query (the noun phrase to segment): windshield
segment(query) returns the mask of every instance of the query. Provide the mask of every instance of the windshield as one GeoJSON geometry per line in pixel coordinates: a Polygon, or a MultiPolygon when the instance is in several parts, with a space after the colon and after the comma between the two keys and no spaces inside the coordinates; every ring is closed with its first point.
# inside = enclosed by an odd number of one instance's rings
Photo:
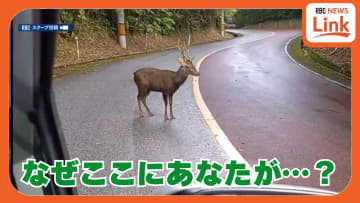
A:
{"type": "MultiPolygon", "coordinates": [[[[13,21],[13,32],[26,36],[40,32],[51,32],[56,35],[54,57],[43,55],[34,57],[49,57],[52,61],[52,86],[54,106],[47,111],[56,115],[54,121],[60,133],[62,149],[66,148],[66,160],[51,160],[30,154],[17,160],[21,165],[15,163],[17,185],[25,185],[34,188],[45,188],[54,183],[54,187],[76,188],[80,195],[141,195],[187,193],[193,187],[200,195],[219,194],[232,194],[233,188],[249,192],[233,194],[254,194],[250,190],[271,191],[270,187],[282,194],[298,194],[313,193],[330,195],[339,193],[347,187],[351,174],[351,48],[321,48],[309,47],[304,44],[302,33],[302,9],[65,9],[59,9],[56,14],[57,22],[49,24],[36,24],[24,21],[13,21]],[[39,170],[48,175],[39,180],[33,177],[31,170],[39,170]]],[[[42,131],[35,118],[23,124],[19,121],[13,123],[13,129],[20,129],[27,125],[37,125],[30,132],[42,131]]],[[[48,42],[42,38],[34,38],[34,47],[48,42]]],[[[37,89],[46,88],[39,83],[34,85],[35,97],[37,89]]],[[[40,136],[36,150],[45,145],[40,136]]],[[[23,141],[15,136],[13,142],[17,144],[23,141]]],[[[13,147],[13,157],[19,148],[13,147]]],[[[28,194],[36,194],[30,190],[23,190],[28,194]]],[[[13,90],[13,96],[21,94],[13,90]]],[[[25,135],[29,131],[18,131],[25,135]]]]}

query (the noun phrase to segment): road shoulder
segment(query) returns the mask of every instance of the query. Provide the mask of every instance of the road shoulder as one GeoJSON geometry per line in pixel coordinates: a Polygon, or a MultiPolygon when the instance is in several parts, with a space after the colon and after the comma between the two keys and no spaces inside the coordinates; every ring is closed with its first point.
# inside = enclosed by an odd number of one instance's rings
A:
{"type": "MultiPolygon", "coordinates": [[[[211,113],[201,95],[199,82],[199,78],[197,77],[193,77],[193,92],[195,101],[206,123],[215,137],[215,138],[224,151],[230,158],[232,160],[236,160],[246,164],[247,168],[252,168],[249,164],[237,150],[232,144],[221,128],[218,124],[216,120],[211,113]]],[[[212,52],[211,52],[200,59],[197,64],[196,67],[197,70],[200,71],[201,63],[208,57],[219,52],[220,52],[228,49],[232,47],[230,45],[229,47],[221,48],[212,52]]]]}
{"type": "Polygon", "coordinates": [[[351,89],[351,78],[349,78],[343,74],[335,71],[325,64],[330,62],[326,58],[320,56],[316,53],[310,49],[306,48],[304,52],[301,48],[300,45],[301,36],[297,35],[288,41],[285,46],[285,52],[292,61],[302,68],[314,74],[342,87],[349,89],[351,89]],[[319,57],[327,63],[325,63],[321,63],[315,61],[311,55],[315,57],[319,57]]]}

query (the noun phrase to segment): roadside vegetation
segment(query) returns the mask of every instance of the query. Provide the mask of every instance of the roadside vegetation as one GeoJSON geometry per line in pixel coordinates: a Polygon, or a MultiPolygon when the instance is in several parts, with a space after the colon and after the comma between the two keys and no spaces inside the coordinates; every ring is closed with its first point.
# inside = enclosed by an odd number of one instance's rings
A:
{"type": "Polygon", "coordinates": [[[282,25],[284,24],[288,26],[285,28],[301,28],[301,9],[239,9],[233,16],[233,21],[239,28],[243,27],[248,28],[270,28],[275,29],[280,28],[276,25],[282,25]],[[269,26],[262,27],[261,25],[271,25],[271,27],[269,26]],[[300,21],[300,26],[298,25],[300,21]]]}
{"type": "MultiPolygon", "coordinates": [[[[125,9],[125,20],[127,35],[126,34],[127,48],[125,49],[121,48],[118,41],[118,29],[117,14],[115,9],[64,9],[59,11],[59,23],[73,24],[73,31],[68,33],[58,33],[56,54],[55,61],[55,77],[64,75],[74,72],[81,72],[92,68],[101,64],[112,63],[136,55],[157,51],[174,48],[178,45],[178,40],[186,38],[191,34],[191,39],[192,45],[230,39],[235,37],[227,32],[223,38],[220,33],[222,9],[125,9]]],[[[301,29],[301,10],[297,9],[224,9],[224,16],[225,22],[229,28],[264,29],[301,29]]]]}
{"type": "MultiPolygon", "coordinates": [[[[223,38],[220,33],[221,15],[221,10],[207,9],[193,9],[189,10],[179,9],[125,9],[125,18],[127,34],[127,49],[122,49],[118,42],[117,17],[116,10],[112,9],[65,9],[59,11],[59,23],[73,24],[73,31],[69,33],[58,33],[56,55],[55,59],[56,75],[63,75],[67,72],[77,72],[86,68],[85,63],[94,62],[91,64],[105,63],[109,59],[110,63],[128,56],[171,48],[175,48],[178,44],[178,38],[182,39],[191,34],[191,38],[192,44],[196,44],[229,39],[233,38],[233,35],[227,33],[223,38]],[[77,54],[77,42],[79,49],[79,58],[77,54]],[[72,66],[77,65],[77,67],[72,66]]],[[[226,12],[227,17],[230,18],[233,14],[226,12]]]]}
{"type": "Polygon", "coordinates": [[[296,38],[290,42],[287,48],[289,53],[295,60],[313,71],[318,73],[324,76],[347,86],[351,86],[351,48],[312,48],[304,46],[303,50],[301,47],[301,36],[296,38]]]}

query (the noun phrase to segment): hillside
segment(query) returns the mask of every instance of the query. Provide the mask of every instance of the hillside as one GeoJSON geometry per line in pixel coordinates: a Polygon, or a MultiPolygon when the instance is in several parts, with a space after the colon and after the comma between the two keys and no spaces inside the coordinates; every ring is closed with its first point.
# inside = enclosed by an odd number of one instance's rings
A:
{"type": "Polygon", "coordinates": [[[191,34],[192,44],[204,43],[213,41],[229,39],[234,36],[227,34],[224,38],[220,36],[219,27],[219,14],[217,10],[190,10],[160,9],[156,10],[140,9],[126,10],[127,45],[127,49],[122,49],[118,43],[117,30],[116,13],[114,9],[100,10],[88,10],[81,9],[77,10],[60,10],[59,23],[71,23],[74,30],[70,33],[59,33],[57,37],[57,45],[55,61],[55,68],[61,68],[75,64],[79,64],[104,59],[166,49],[176,47],[180,38],[183,39],[191,34]],[[79,59],[77,55],[77,39],[79,50],[79,59]]]}

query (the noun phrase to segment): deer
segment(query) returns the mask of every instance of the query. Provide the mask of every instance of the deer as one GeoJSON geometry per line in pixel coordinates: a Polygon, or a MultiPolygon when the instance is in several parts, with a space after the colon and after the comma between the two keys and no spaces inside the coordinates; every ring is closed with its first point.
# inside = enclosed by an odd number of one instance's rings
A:
{"type": "Polygon", "coordinates": [[[173,112],[173,97],[175,93],[184,83],[188,77],[190,75],[198,77],[200,74],[193,65],[193,61],[194,57],[191,56],[190,51],[190,37],[189,35],[188,44],[183,43],[181,47],[178,39],[178,48],[181,55],[178,59],[180,66],[177,71],[165,70],[160,69],[151,67],[145,67],[140,69],[135,72],[133,78],[136,84],[138,91],[137,100],[140,113],[140,117],[144,117],[144,115],[141,107],[141,103],[144,105],[150,117],[154,115],[150,110],[146,102],[147,96],[153,91],[162,93],[163,100],[165,105],[164,121],[175,119],[173,112]],[[168,102],[170,106],[170,119],[168,116],[168,102]]]}

